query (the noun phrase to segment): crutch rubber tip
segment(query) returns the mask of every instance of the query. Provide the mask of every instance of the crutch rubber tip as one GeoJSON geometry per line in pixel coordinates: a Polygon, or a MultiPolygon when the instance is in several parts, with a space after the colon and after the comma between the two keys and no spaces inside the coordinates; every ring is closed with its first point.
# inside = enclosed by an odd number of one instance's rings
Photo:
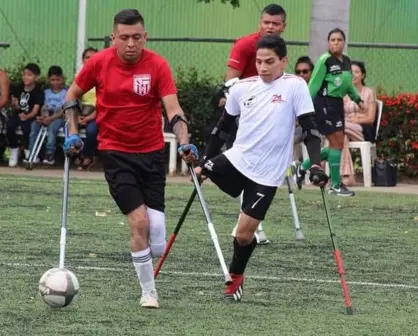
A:
{"type": "Polygon", "coordinates": [[[301,230],[297,230],[296,233],[296,240],[299,241],[303,241],[305,238],[301,230]]]}
{"type": "Polygon", "coordinates": [[[353,311],[352,307],[347,307],[346,310],[347,315],[353,315],[353,311]]]}
{"type": "Polygon", "coordinates": [[[226,276],[225,277],[225,285],[229,285],[232,284],[233,280],[232,282],[232,279],[230,275],[226,276]]]}

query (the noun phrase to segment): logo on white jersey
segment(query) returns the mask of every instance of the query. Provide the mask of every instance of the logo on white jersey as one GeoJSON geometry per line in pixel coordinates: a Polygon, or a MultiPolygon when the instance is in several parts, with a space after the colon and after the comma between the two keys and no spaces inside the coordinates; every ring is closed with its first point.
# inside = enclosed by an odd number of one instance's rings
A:
{"type": "Polygon", "coordinates": [[[271,101],[273,103],[285,103],[286,101],[282,99],[282,95],[273,95],[273,97],[271,101]]]}
{"type": "Polygon", "coordinates": [[[134,75],[133,78],[133,88],[135,93],[141,96],[147,95],[150,90],[151,86],[151,74],[143,74],[141,75],[134,75]]]}
{"type": "Polygon", "coordinates": [[[257,100],[256,96],[251,96],[251,97],[245,100],[243,104],[246,107],[250,107],[254,106],[257,102],[257,100]]]}

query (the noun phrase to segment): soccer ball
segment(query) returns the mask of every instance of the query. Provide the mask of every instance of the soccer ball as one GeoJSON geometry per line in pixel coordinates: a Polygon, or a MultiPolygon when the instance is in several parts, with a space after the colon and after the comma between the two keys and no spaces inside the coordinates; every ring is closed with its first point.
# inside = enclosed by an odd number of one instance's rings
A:
{"type": "Polygon", "coordinates": [[[44,302],[52,308],[62,308],[69,305],[77,299],[79,291],[79,283],[74,273],[64,268],[53,268],[44,273],[39,282],[39,292],[44,302]]]}

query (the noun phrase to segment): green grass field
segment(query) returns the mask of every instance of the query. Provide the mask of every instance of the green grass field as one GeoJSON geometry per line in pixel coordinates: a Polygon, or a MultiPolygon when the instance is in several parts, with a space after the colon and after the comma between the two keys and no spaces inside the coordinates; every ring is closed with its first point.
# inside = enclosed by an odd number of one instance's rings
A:
{"type": "MultiPolygon", "coordinates": [[[[272,241],[271,245],[257,248],[249,264],[242,303],[228,304],[222,301],[223,285],[218,262],[199,203],[195,202],[157,281],[161,306],[160,310],[142,310],[139,305],[139,286],[129,253],[129,234],[126,220],[118,211],[107,191],[105,182],[71,180],[70,191],[66,263],[68,268],[76,273],[81,285],[81,293],[77,303],[60,310],[49,309],[42,301],[37,291],[38,281],[45,270],[58,265],[62,186],[62,180],[34,179],[0,176],[0,285],[2,297],[0,303],[0,335],[159,335],[392,335],[416,335],[418,328],[418,271],[417,267],[418,239],[417,196],[370,193],[360,193],[351,199],[329,197],[331,213],[345,264],[355,315],[344,315],[344,305],[332,252],[332,248],[319,190],[294,192],[306,240],[302,243],[295,240],[288,196],[285,188],[279,191],[265,222],[265,230],[272,241]],[[96,212],[106,212],[107,216],[96,216],[96,212]]],[[[227,262],[231,256],[231,231],[237,218],[238,204],[209,184],[204,186],[204,192],[227,262]]],[[[168,185],[166,194],[168,235],[171,233],[192,191],[192,185],[168,185]]]]}

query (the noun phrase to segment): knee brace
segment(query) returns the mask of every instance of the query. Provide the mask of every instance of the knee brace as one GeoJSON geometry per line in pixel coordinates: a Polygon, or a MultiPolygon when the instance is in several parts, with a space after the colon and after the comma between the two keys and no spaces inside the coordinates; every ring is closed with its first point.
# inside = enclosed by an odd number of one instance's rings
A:
{"type": "Polygon", "coordinates": [[[149,208],[147,208],[147,213],[149,221],[149,237],[151,253],[153,257],[158,257],[162,256],[165,250],[166,244],[166,234],[165,215],[163,212],[159,211],[149,208]]]}

